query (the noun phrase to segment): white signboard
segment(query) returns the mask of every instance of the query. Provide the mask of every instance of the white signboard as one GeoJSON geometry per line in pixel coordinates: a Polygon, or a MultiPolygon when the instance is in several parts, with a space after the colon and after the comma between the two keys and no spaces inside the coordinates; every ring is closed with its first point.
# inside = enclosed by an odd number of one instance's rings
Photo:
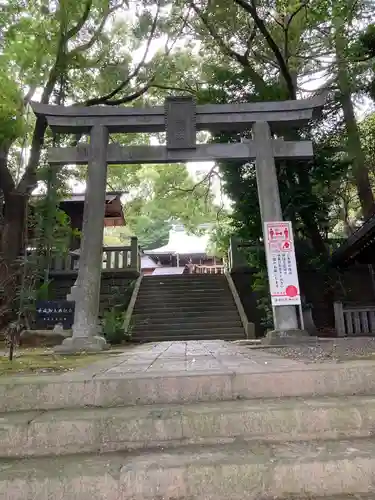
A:
{"type": "Polygon", "coordinates": [[[283,222],[265,222],[265,242],[268,274],[270,287],[271,301],[273,306],[288,305],[301,305],[301,300],[294,246],[294,242],[291,222],[285,221],[283,222]]]}

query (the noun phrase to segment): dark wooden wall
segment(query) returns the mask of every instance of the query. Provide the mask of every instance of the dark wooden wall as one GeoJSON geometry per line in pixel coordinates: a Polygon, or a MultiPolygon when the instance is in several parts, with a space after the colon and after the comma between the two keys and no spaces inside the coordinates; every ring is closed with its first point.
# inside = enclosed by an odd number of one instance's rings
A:
{"type": "MultiPolygon", "coordinates": [[[[340,300],[344,302],[353,302],[365,304],[375,304],[375,296],[370,272],[367,265],[356,265],[340,273],[333,270],[325,279],[331,279],[335,287],[334,295],[328,299],[323,286],[322,278],[313,268],[309,269],[300,269],[299,274],[300,284],[302,292],[306,297],[306,302],[312,304],[312,311],[314,320],[318,329],[334,329],[332,300],[340,300]]],[[[243,269],[241,272],[232,272],[232,277],[237,289],[249,321],[255,323],[256,332],[258,337],[264,335],[265,327],[261,325],[262,316],[262,311],[258,309],[257,301],[258,297],[252,288],[254,281],[254,275],[257,271],[253,269],[243,269]]]]}

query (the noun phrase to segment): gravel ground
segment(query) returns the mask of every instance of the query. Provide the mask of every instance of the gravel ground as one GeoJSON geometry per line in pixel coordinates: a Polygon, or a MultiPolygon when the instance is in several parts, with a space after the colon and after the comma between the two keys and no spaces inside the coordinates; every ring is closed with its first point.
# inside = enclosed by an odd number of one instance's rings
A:
{"type": "Polygon", "coordinates": [[[375,359],[375,338],[361,337],[357,338],[345,338],[326,340],[314,344],[296,345],[279,348],[268,348],[263,351],[275,354],[294,360],[310,363],[335,362],[343,362],[351,360],[370,359],[375,359]]]}

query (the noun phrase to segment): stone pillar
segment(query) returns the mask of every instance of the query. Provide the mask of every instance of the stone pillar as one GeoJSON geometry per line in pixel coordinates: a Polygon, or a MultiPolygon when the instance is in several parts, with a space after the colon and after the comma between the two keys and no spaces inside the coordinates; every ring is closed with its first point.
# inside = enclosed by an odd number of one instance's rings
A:
{"type": "Polygon", "coordinates": [[[96,124],[91,130],[88,169],[83,221],[82,235],[78,276],[76,284],[75,297],[75,312],[72,337],[64,340],[63,345],[55,347],[57,352],[100,351],[107,348],[106,340],[99,335],[100,331],[98,320],[102,264],[103,237],[104,223],[107,168],[107,156],[108,134],[107,128],[96,124]]]}
{"type": "MultiPolygon", "coordinates": [[[[258,194],[262,223],[273,221],[283,221],[282,214],[277,177],[273,152],[273,147],[269,124],[265,122],[256,122],[253,126],[253,137],[255,145],[256,155],[256,170],[258,194]]],[[[296,307],[293,305],[274,306],[274,322],[275,332],[271,332],[273,337],[278,339],[275,343],[289,336],[289,334],[293,337],[295,333],[303,334],[298,328],[298,323],[296,307]]],[[[264,241],[266,241],[266,235],[264,235],[264,241]]]]}
{"type": "Polygon", "coordinates": [[[130,264],[132,269],[136,269],[138,272],[139,268],[138,243],[138,238],[136,237],[131,237],[131,243],[130,248],[131,246],[130,257],[130,264]]]}

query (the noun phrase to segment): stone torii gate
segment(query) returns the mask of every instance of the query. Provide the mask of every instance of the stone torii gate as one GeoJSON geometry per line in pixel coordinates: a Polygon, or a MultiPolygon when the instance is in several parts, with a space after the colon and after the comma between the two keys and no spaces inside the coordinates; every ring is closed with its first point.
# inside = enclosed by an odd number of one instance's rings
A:
{"type": "MultiPolygon", "coordinates": [[[[286,141],[272,138],[271,129],[281,133],[291,127],[304,126],[311,120],[313,113],[324,105],[324,97],[305,100],[219,105],[207,105],[197,106],[191,97],[173,97],[166,99],[164,107],[160,106],[143,108],[125,107],[67,107],[31,103],[36,115],[45,117],[51,129],[59,133],[72,134],[90,134],[90,143],[66,148],[50,148],[48,157],[50,165],[88,164],[87,185],[84,209],[83,232],[80,253],[80,263],[77,284],[76,304],[72,338],[66,339],[59,351],[72,352],[86,350],[98,351],[106,348],[106,342],[100,335],[98,320],[101,273],[103,227],[107,170],[107,164],[158,163],[210,161],[230,159],[247,161],[255,159],[262,222],[281,221],[282,217],[275,163],[275,159],[307,159],[313,156],[311,141],[286,141]],[[166,146],[138,146],[122,147],[116,144],[108,144],[109,133],[160,132],[166,131],[167,141],[166,146]],[[221,131],[243,131],[252,128],[252,139],[233,144],[196,144],[196,130],[206,130],[215,133],[221,131]]],[[[298,328],[298,320],[295,306],[283,305],[275,307],[274,318],[275,329],[285,336],[289,332],[294,334],[298,328]]]]}

